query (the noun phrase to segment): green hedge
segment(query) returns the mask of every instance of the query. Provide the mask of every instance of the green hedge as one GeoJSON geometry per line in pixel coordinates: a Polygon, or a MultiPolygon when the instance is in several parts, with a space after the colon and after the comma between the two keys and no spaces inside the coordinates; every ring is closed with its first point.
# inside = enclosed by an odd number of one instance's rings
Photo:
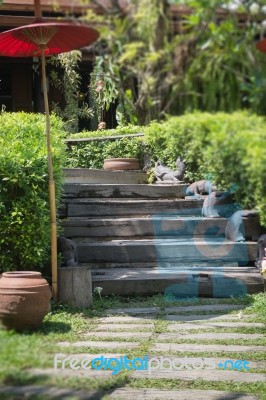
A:
{"type": "Polygon", "coordinates": [[[92,143],[73,146],[73,150],[68,153],[68,166],[79,167],[102,168],[104,158],[121,156],[125,150],[124,156],[140,156],[143,160],[143,154],[149,147],[152,157],[152,164],[159,158],[162,162],[174,169],[177,156],[183,156],[187,165],[186,179],[191,182],[203,178],[212,179],[220,188],[229,189],[235,192],[236,200],[240,202],[243,207],[248,208],[256,207],[260,212],[262,223],[266,226],[266,119],[246,112],[236,112],[231,114],[221,113],[212,114],[196,112],[178,117],[171,117],[162,123],[153,123],[146,127],[128,127],[118,131],[107,131],[88,133],[80,132],[79,137],[88,137],[111,134],[134,133],[141,132],[145,133],[145,138],[123,139],[113,142],[109,141],[103,142],[96,141],[92,143]],[[130,152],[129,145],[135,150],[130,152]]]}
{"type": "MultiPolygon", "coordinates": [[[[50,235],[50,219],[48,197],[48,172],[46,151],[45,120],[43,115],[38,114],[21,113],[4,113],[0,115],[0,247],[0,271],[19,270],[40,270],[49,259],[50,235]]],[[[51,115],[51,131],[57,204],[60,200],[62,167],[65,162],[65,150],[63,126],[61,120],[51,115]]]]}

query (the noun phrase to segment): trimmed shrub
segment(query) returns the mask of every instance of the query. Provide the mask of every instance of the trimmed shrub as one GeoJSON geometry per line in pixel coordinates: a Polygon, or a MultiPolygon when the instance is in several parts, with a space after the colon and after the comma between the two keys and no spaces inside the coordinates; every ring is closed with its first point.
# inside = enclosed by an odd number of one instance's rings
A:
{"type": "MultiPolygon", "coordinates": [[[[48,171],[46,150],[45,119],[43,114],[17,113],[4,113],[0,115],[0,247],[0,271],[23,270],[40,270],[49,259],[50,237],[50,216],[48,194],[48,171]]],[[[56,198],[58,206],[60,200],[62,167],[65,162],[65,145],[63,139],[64,135],[62,121],[52,114],[51,119],[51,134],[53,154],[54,174],[56,185],[56,198]]]]}
{"type": "MultiPolygon", "coordinates": [[[[129,138],[125,137],[125,138],[105,140],[97,140],[89,142],[80,142],[74,145],[68,153],[67,162],[67,168],[84,168],[99,169],[103,168],[104,159],[109,158],[131,157],[140,159],[139,160],[142,166],[143,164],[144,155],[146,150],[143,138],[141,137],[133,137],[129,138]]],[[[115,129],[93,131],[84,131],[74,135],[71,135],[70,138],[80,139],[85,138],[99,138],[103,137],[143,133],[142,127],[130,125],[123,127],[119,127],[115,129]]]]}
{"type": "Polygon", "coordinates": [[[68,159],[67,168],[84,168],[99,169],[103,168],[104,159],[109,158],[131,157],[138,158],[142,166],[145,150],[145,146],[142,137],[133,137],[131,138],[124,138],[113,140],[107,140],[101,141],[97,140],[89,142],[83,142],[73,146],[68,155],[68,159]]]}
{"type": "MultiPolygon", "coordinates": [[[[125,147],[131,145],[135,150],[135,139],[138,151],[127,155],[143,159],[144,152],[148,150],[151,155],[153,164],[159,159],[167,166],[174,169],[176,160],[178,156],[184,157],[187,167],[186,180],[190,182],[201,179],[209,179],[213,181],[222,189],[229,189],[234,192],[236,200],[245,208],[257,208],[260,213],[262,224],[266,226],[266,119],[243,111],[230,114],[224,113],[217,113],[213,114],[197,112],[177,117],[170,117],[163,123],[154,122],[144,127],[128,127],[121,130],[103,131],[100,135],[115,134],[144,132],[145,138],[124,139],[108,143],[96,141],[89,144],[80,144],[73,146],[73,150],[68,153],[68,166],[79,167],[102,168],[104,158],[120,156],[120,154],[126,156],[125,147]]],[[[79,137],[88,137],[99,136],[99,131],[79,134],[79,137]]]]}
{"type": "Polygon", "coordinates": [[[244,112],[236,112],[231,114],[221,113],[212,114],[196,112],[179,117],[171,117],[163,124],[151,124],[145,131],[145,140],[151,149],[154,159],[158,157],[170,167],[174,167],[176,158],[180,155],[184,157],[187,165],[186,178],[191,182],[200,179],[210,179],[222,189],[228,189],[232,191],[236,200],[245,208],[257,208],[260,213],[262,224],[266,226],[266,144],[266,121],[264,117],[260,117],[244,112]]]}

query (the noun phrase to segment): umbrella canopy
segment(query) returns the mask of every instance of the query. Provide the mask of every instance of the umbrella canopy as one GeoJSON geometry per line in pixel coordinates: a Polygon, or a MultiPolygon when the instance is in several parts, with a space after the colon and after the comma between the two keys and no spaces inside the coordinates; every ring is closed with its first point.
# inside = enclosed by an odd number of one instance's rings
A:
{"type": "Polygon", "coordinates": [[[266,52],[266,39],[261,40],[260,42],[258,42],[256,46],[258,50],[263,51],[261,52],[266,52]]]}
{"type": "Polygon", "coordinates": [[[93,42],[99,37],[99,32],[85,25],[72,24],[68,23],[60,23],[36,22],[36,23],[20,27],[4,32],[0,34],[0,56],[19,57],[36,57],[41,55],[43,49],[46,56],[53,55],[87,46],[93,42]]]}

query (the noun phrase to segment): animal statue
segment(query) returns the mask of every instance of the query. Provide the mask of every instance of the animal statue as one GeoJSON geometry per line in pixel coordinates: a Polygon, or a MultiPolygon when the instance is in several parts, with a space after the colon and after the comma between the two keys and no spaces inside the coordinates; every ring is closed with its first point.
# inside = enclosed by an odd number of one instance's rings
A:
{"type": "Polygon", "coordinates": [[[57,239],[57,248],[58,254],[61,254],[62,258],[62,268],[63,266],[70,267],[76,267],[78,264],[78,256],[77,247],[76,243],[72,240],[64,237],[60,235],[57,239]]]}
{"type": "Polygon", "coordinates": [[[258,215],[257,211],[249,210],[239,210],[235,212],[234,213],[228,220],[225,231],[225,235],[227,239],[236,242],[246,241],[245,240],[244,234],[245,235],[244,229],[243,218],[246,217],[253,217],[258,215]]]}
{"type": "Polygon", "coordinates": [[[179,156],[176,161],[177,170],[174,171],[163,165],[162,164],[160,160],[158,160],[155,164],[155,173],[157,180],[157,182],[168,181],[175,181],[177,182],[182,180],[184,176],[186,168],[183,159],[179,156]]]}
{"type": "Polygon", "coordinates": [[[222,197],[224,192],[214,191],[209,194],[204,201],[202,209],[202,216],[204,217],[213,218],[220,217],[220,216],[218,212],[219,199],[220,201],[222,197]]]}
{"type": "Polygon", "coordinates": [[[262,272],[266,272],[266,234],[264,234],[260,236],[257,242],[257,255],[255,263],[255,266],[262,272]]]}
{"type": "Polygon", "coordinates": [[[202,209],[202,216],[212,218],[218,217],[222,217],[229,218],[237,209],[237,204],[233,200],[232,193],[229,191],[213,191],[208,195],[204,201],[202,209]]]}
{"type": "Polygon", "coordinates": [[[208,195],[212,192],[217,190],[216,186],[213,185],[211,181],[207,180],[201,180],[193,183],[187,188],[186,192],[186,196],[197,196],[200,194],[208,194],[208,195]]]}

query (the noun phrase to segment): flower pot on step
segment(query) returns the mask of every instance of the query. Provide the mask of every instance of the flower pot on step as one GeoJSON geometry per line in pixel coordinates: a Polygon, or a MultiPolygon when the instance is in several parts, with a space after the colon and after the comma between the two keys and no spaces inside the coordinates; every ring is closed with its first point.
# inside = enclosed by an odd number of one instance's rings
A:
{"type": "Polygon", "coordinates": [[[40,272],[26,271],[17,271],[13,272],[7,272],[3,273],[0,282],[0,321],[6,329],[14,329],[20,331],[27,329],[34,329],[40,326],[46,313],[50,310],[51,291],[48,283],[42,276],[40,272]]]}
{"type": "Polygon", "coordinates": [[[139,161],[137,158],[109,158],[104,160],[104,164],[103,168],[106,170],[140,170],[140,166],[139,161]]]}

